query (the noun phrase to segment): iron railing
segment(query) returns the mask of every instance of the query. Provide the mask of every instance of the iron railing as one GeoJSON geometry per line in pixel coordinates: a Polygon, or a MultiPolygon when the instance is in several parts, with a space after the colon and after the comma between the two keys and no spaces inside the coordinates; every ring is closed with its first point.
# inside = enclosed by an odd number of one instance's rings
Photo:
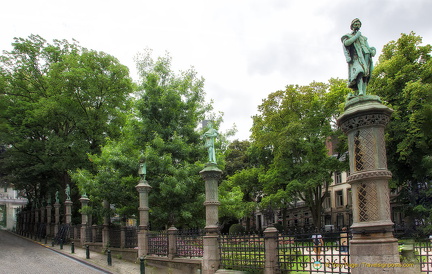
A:
{"type": "Polygon", "coordinates": [[[148,235],[148,255],[168,256],[168,234],[165,230],[160,232],[149,232],[148,235]]]}
{"type": "Polygon", "coordinates": [[[205,234],[203,230],[193,229],[195,230],[181,230],[177,231],[176,238],[176,256],[181,257],[203,257],[203,238],[204,234],[205,234]]]}
{"type": "Polygon", "coordinates": [[[348,247],[349,237],[345,233],[341,234],[337,233],[322,233],[322,241],[318,240],[316,242],[312,234],[301,234],[289,235],[283,234],[278,237],[278,265],[280,270],[284,273],[294,271],[316,273],[350,273],[350,267],[348,247]]]}
{"type": "Polygon", "coordinates": [[[421,272],[432,273],[432,244],[431,242],[432,240],[426,239],[422,241],[418,241],[414,243],[414,249],[416,258],[419,263],[420,261],[420,268],[421,272]]]}
{"type": "Polygon", "coordinates": [[[138,246],[137,229],[137,227],[131,227],[127,226],[129,227],[125,227],[125,248],[134,248],[138,246]]]}
{"type": "Polygon", "coordinates": [[[263,269],[265,261],[265,252],[264,239],[262,235],[254,234],[231,234],[229,235],[220,235],[219,239],[220,253],[220,259],[221,268],[243,270],[263,269]]]}

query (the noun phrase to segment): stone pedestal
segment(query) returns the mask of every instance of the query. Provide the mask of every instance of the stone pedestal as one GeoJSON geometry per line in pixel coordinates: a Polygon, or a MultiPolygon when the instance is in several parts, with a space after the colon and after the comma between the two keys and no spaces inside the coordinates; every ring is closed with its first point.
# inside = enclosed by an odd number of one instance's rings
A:
{"type": "Polygon", "coordinates": [[[37,207],[34,211],[34,217],[35,215],[34,224],[34,228],[33,233],[35,238],[37,238],[38,235],[37,235],[39,231],[38,232],[39,222],[39,213],[40,211],[37,207]]]}
{"type": "Polygon", "coordinates": [[[52,220],[52,207],[49,203],[46,207],[46,237],[48,237],[52,232],[50,231],[52,220]]]}
{"type": "Polygon", "coordinates": [[[109,229],[108,227],[110,222],[110,218],[108,213],[110,209],[110,203],[106,200],[104,200],[103,203],[103,207],[105,210],[106,214],[103,218],[104,222],[103,220],[102,239],[103,248],[104,247],[109,247],[109,241],[110,243],[109,234],[109,229]]]}
{"type": "Polygon", "coordinates": [[[86,229],[88,225],[88,216],[86,212],[85,207],[87,207],[89,202],[89,200],[87,196],[83,196],[80,198],[82,213],[81,212],[82,219],[80,231],[80,240],[81,246],[84,246],[84,244],[86,241],[86,229]]]}
{"type": "Polygon", "coordinates": [[[55,211],[55,219],[53,235],[54,236],[58,233],[59,229],[60,217],[60,203],[56,202],[54,205],[55,211]]]}
{"type": "Polygon", "coordinates": [[[46,210],[45,212],[45,207],[42,206],[40,209],[40,223],[43,223],[41,224],[45,223],[45,214],[46,210]]]}
{"type": "Polygon", "coordinates": [[[205,193],[206,199],[204,203],[206,211],[206,221],[205,232],[206,234],[203,239],[203,251],[202,274],[208,274],[214,273],[218,270],[220,262],[220,257],[218,245],[219,226],[218,223],[218,208],[220,204],[218,200],[218,182],[221,176],[222,170],[218,169],[216,164],[208,163],[204,169],[199,173],[205,181],[205,193]]]}
{"type": "Polygon", "coordinates": [[[72,214],[71,211],[73,202],[69,200],[66,200],[64,204],[65,206],[65,223],[67,224],[71,224],[71,218],[72,214]]]}
{"type": "Polygon", "coordinates": [[[277,272],[278,252],[278,231],[274,226],[270,226],[265,229],[264,233],[265,245],[265,263],[264,274],[272,274],[277,272]]]}
{"type": "Polygon", "coordinates": [[[135,189],[139,192],[139,206],[138,211],[139,209],[139,229],[137,237],[138,237],[138,257],[145,257],[148,253],[148,237],[147,233],[148,231],[149,217],[148,194],[151,188],[151,187],[145,179],[141,179],[135,189]]]}
{"type": "Polygon", "coordinates": [[[392,175],[387,169],[387,163],[384,130],[390,119],[392,110],[382,104],[377,96],[368,95],[354,97],[348,101],[345,107],[345,111],[338,120],[338,124],[348,137],[350,173],[346,181],[352,185],[352,195],[353,223],[351,227],[353,237],[350,243],[350,264],[358,266],[351,269],[353,274],[362,273],[381,273],[385,271],[392,273],[398,273],[401,268],[381,267],[371,267],[377,264],[392,264],[400,262],[398,250],[397,239],[393,237],[393,232],[390,209],[390,193],[388,182],[392,175]]]}

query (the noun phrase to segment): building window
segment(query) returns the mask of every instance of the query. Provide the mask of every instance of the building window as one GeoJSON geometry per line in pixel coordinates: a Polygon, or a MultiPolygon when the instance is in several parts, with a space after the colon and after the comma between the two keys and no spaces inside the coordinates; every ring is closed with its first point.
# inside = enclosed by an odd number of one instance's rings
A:
{"type": "Polygon", "coordinates": [[[341,184],[342,182],[342,176],[341,172],[337,171],[336,173],[335,171],[335,184],[341,184]]]}
{"type": "Polygon", "coordinates": [[[341,189],[340,191],[336,191],[336,206],[339,207],[343,206],[344,205],[343,200],[343,192],[341,189]]]}

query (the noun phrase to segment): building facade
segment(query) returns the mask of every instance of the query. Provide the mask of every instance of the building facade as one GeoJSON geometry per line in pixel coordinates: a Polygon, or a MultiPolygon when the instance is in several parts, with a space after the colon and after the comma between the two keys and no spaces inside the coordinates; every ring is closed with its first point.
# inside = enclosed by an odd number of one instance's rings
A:
{"type": "Polygon", "coordinates": [[[3,186],[0,189],[0,229],[13,230],[16,226],[16,216],[19,209],[27,204],[27,199],[20,197],[19,193],[11,187],[3,186]]]}

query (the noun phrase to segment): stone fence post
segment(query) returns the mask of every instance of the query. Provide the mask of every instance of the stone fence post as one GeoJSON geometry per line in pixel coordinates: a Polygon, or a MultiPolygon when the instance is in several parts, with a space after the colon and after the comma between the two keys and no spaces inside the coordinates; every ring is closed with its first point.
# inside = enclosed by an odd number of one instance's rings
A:
{"type": "Polygon", "coordinates": [[[173,226],[171,226],[168,230],[168,246],[169,250],[168,251],[168,257],[169,259],[173,259],[175,257],[176,253],[176,243],[177,233],[178,229],[173,226]]]}
{"type": "Polygon", "coordinates": [[[213,274],[219,269],[220,261],[220,257],[218,241],[219,234],[218,215],[218,208],[220,204],[218,200],[218,182],[221,176],[222,172],[215,163],[208,163],[204,169],[199,173],[205,181],[205,194],[206,198],[204,203],[206,211],[206,218],[205,235],[203,238],[203,250],[202,273],[205,274],[213,274]]]}
{"type": "Polygon", "coordinates": [[[36,239],[38,235],[36,234],[38,234],[39,222],[39,212],[40,212],[39,208],[35,208],[34,212],[35,212],[34,226],[34,230],[33,235],[34,235],[34,239],[36,239]]]}
{"type": "Polygon", "coordinates": [[[82,196],[80,199],[82,212],[81,213],[82,218],[80,232],[80,242],[81,246],[84,246],[84,244],[86,241],[86,230],[88,223],[88,216],[86,212],[85,211],[85,207],[87,207],[89,200],[87,196],[86,195],[82,195],[82,196]]]}
{"type": "Polygon", "coordinates": [[[125,223],[122,223],[120,230],[120,248],[125,248],[126,238],[126,230],[125,223]]]}
{"type": "Polygon", "coordinates": [[[52,215],[52,208],[51,204],[48,204],[46,207],[46,217],[47,215],[46,222],[46,237],[50,236],[51,235],[51,231],[52,215]]]}
{"type": "Polygon", "coordinates": [[[265,249],[265,265],[264,274],[271,274],[276,273],[277,269],[278,259],[278,231],[274,226],[270,226],[265,229],[264,233],[265,249]]]}
{"type": "Polygon", "coordinates": [[[138,257],[143,257],[147,255],[148,251],[148,237],[147,233],[148,231],[149,215],[148,194],[151,188],[147,181],[142,177],[135,189],[139,192],[139,213],[140,217],[139,222],[138,240],[138,257]]]}
{"type": "Polygon", "coordinates": [[[55,219],[53,235],[54,236],[58,233],[59,229],[60,217],[60,203],[56,202],[54,205],[55,211],[55,219]]]}
{"type": "Polygon", "coordinates": [[[71,214],[72,206],[73,202],[71,200],[67,200],[64,202],[65,210],[65,224],[71,224],[71,220],[72,212],[71,214]]]}
{"type": "MultiPolygon", "coordinates": [[[[103,247],[108,247],[109,245],[110,240],[109,237],[109,227],[110,219],[109,215],[105,215],[103,219],[104,220],[103,224],[102,235],[102,239],[103,247]]],[[[109,201],[105,200],[103,202],[103,207],[105,210],[106,211],[105,214],[108,214],[110,207],[109,201]]]]}

